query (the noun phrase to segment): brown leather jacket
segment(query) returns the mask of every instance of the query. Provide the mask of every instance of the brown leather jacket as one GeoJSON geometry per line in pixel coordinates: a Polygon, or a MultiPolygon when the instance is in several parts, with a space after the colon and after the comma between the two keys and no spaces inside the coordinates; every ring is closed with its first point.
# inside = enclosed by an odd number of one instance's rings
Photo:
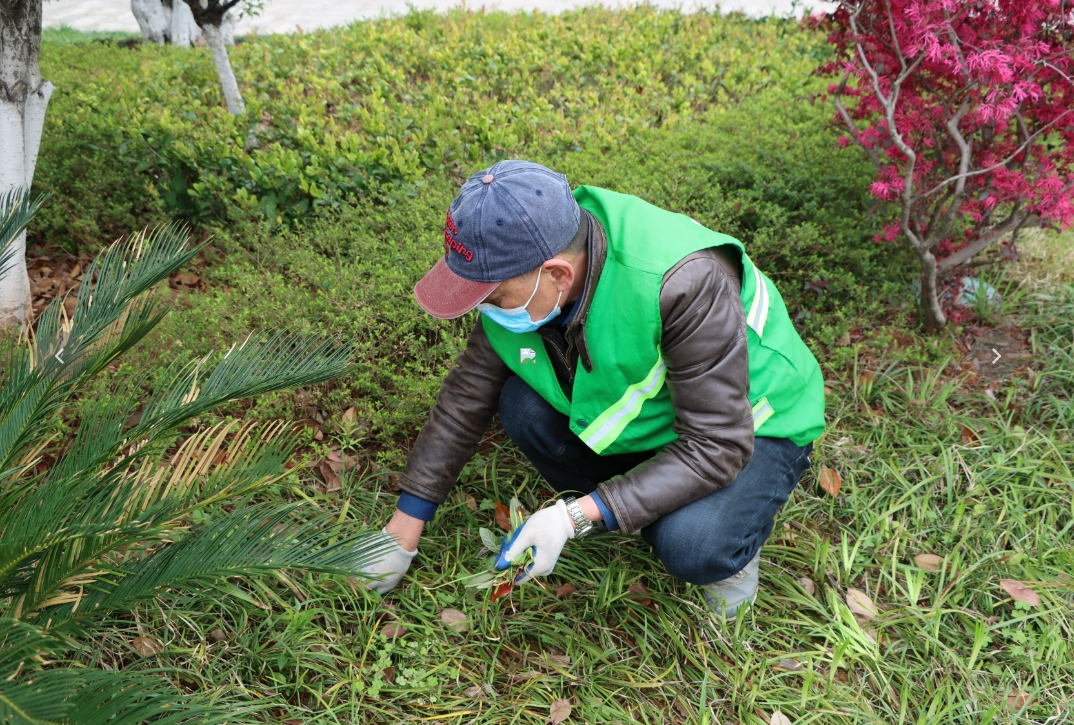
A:
{"type": "MultiPolygon", "coordinates": [[[[667,363],[666,381],[676,413],[674,428],[679,437],[651,458],[625,474],[599,484],[597,490],[614,515],[623,534],[635,532],[660,517],[706,495],[733,481],[752,456],[754,440],[749,384],[745,315],[740,298],[741,266],[736,250],[718,247],[689,254],[664,275],[661,288],[662,350],[667,363]]],[[[500,392],[511,371],[494,350],[484,332],[479,318],[455,367],[446,375],[428,421],[419,434],[400,479],[403,491],[442,504],[497,411],[500,392]]],[[[586,319],[607,252],[605,232],[595,217],[584,209],[578,235],[587,235],[588,267],[585,289],[567,326],[547,325],[538,328],[562,385],[570,391],[579,360],[589,373],[595,367],[585,340],[586,319]]]]}

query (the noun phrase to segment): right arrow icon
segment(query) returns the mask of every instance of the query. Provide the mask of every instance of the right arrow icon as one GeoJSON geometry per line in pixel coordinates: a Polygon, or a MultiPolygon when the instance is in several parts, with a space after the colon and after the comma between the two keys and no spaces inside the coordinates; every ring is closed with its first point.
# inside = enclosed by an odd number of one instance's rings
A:
{"type": "Polygon", "coordinates": [[[995,365],[997,361],[1001,358],[1001,354],[994,348],[992,348],[992,351],[995,355],[995,357],[991,363],[993,365],[995,365]]]}

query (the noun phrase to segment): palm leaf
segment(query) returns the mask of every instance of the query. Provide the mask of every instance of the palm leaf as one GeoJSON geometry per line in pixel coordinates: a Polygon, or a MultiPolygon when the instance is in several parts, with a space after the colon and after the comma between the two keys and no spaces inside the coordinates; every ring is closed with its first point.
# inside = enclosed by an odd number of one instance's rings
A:
{"type": "Polygon", "coordinates": [[[380,532],[359,534],[328,545],[334,520],[328,515],[313,515],[303,519],[296,516],[306,504],[300,502],[287,504],[259,504],[240,509],[169,545],[160,547],[148,553],[137,564],[103,573],[77,600],[37,612],[31,620],[47,620],[59,627],[79,614],[99,614],[129,608],[132,604],[152,598],[172,588],[214,587],[229,577],[263,575],[291,568],[349,576],[360,576],[364,568],[377,561],[394,546],[393,538],[380,532]]]}
{"type": "Polygon", "coordinates": [[[15,252],[14,243],[19,236],[26,228],[49,195],[40,195],[31,202],[26,187],[15,187],[0,195],[0,281],[10,269],[15,252]]]}
{"type": "Polygon", "coordinates": [[[135,344],[159,323],[166,311],[157,311],[155,303],[133,299],[189,261],[205,244],[186,250],[187,234],[184,227],[173,225],[133,235],[124,242],[117,241],[97,257],[84,275],[72,318],[68,320],[61,300],[57,297],[39,317],[37,331],[27,349],[16,350],[6,365],[4,383],[0,390],[0,472],[7,470],[26,450],[31,449],[49,432],[51,421],[61,405],[90,378],[135,344]]]}
{"type": "Polygon", "coordinates": [[[202,705],[175,688],[165,679],[150,672],[111,672],[69,665],[58,667],[51,661],[47,669],[40,666],[44,658],[60,655],[71,647],[62,639],[29,624],[8,618],[0,618],[0,723],[42,725],[54,723],[70,723],[80,725],[134,725],[145,722],[167,725],[196,721],[212,723],[234,720],[234,710],[202,705]]]}

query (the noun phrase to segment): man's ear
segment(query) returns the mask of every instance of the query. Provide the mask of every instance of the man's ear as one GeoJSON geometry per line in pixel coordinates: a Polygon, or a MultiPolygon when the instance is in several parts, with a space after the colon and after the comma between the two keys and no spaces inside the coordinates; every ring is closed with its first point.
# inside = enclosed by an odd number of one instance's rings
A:
{"type": "Polygon", "coordinates": [[[550,274],[557,289],[562,292],[569,291],[575,280],[575,271],[573,266],[569,261],[559,258],[553,258],[543,263],[542,268],[550,274]]]}

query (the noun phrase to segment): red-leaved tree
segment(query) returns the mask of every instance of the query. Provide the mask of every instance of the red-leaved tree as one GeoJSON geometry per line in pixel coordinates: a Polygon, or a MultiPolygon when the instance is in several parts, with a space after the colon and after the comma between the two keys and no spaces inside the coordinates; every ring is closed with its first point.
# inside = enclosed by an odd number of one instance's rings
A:
{"type": "Polygon", "coordinates": [[[870,190],[877,199],[896,204],[899,214],[876,238],[877,243],[906,237],[921,261],[924,325],[934,331],[949,321],[942,294],[955,274],[988,261],[975,257],[999,240],[1013,248],[1019,229],[1041,225],[1064,229],[1074,223],[1072,195],[1074,152],[1074,63],[1070,57],[1074,14],[1067,0],[843,0],[834,13],[809,17],[808,24],[827,30],[837,58],[818,67],[818,74],[840,78],[828,88],[836,106],[835,122],[849,132],[838,140],[843,147],[855,141],[876,165],[879,173],[870,190]]]}

